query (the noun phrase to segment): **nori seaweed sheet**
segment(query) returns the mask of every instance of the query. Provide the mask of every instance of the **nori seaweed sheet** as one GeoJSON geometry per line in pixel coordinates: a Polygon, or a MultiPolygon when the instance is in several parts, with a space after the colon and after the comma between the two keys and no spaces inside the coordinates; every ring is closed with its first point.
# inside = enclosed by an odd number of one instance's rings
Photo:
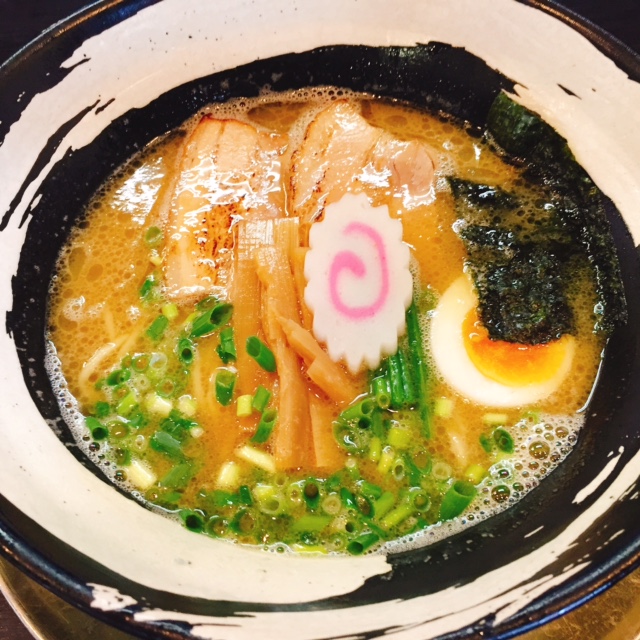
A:
{"type": "Polygon", "coordinates": [[[541,209],[533,230],[518,221],[523,208],[518,197],[499,188],[450,177],[449,182],[455,198],[457,216],[462,222],[457,231],[465,244],[468,254],[467,260],[479,300],[479,317],[492,339],[528,344],[546,343],[572,331],[574,326],[573,316],[565,288],[567,264],[572,245],[570,239],[552,207],[541,209]]]}
{"type": "Polygon", "coordinates": [[[626,301],[615,248],[601,193],[584,169],[578,164],[565,139],[533,112],[518,104],[504,93],[499,93],[488,113],[486,137],[498,146],[512,161],[523,164],[526,178],[544,189],[566,231],[576,244],[580,246],[593,271],[598,299],[594,310],[597,317],[595,329],[608,333],[627,322],[626,301]]]}

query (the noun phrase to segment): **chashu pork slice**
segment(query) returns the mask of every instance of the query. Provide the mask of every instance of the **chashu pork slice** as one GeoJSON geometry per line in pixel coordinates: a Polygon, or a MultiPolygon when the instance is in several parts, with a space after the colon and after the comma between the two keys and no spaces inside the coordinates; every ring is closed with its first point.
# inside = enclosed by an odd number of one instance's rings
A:
{"type": "Polygon", "coordinates": [[[321,217],[325,206],[340,199],[346,192],[375,190],[392,196],[401,195],[405,206],[425,204],[433,197],[435,162],[427,145],[419,141],[404,141],[370,124],[362,115],[358,105],[344,101],[336,101],[319,113],[308,127],[302,143],[292,156],[289,182],[292,212],[307,226],[321,217]]]}
{"type": "Polygon", "coordinates": [[[177,302],[191,302],[228,287],[233,259],[233,227],[239,220],[270,218],[284,216],[284,194],[281,177],[281,157],[287,145],[286,136],[260,131],[248,123],[230,119],[221,119],[205,116],[196,126],[186,141],[177,179],[165,226],[165,249],[163,267],[166,295],[177,302]]]}

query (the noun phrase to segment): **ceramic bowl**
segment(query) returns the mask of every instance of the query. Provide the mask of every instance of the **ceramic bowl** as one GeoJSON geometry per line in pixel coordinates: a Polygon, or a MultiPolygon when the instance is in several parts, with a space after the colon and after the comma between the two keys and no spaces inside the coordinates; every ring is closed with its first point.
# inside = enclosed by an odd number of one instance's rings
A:
{"type": "Polygon", "coordinates": [[[0,408],[0,536],[3,552],[30,575],[82,609],[139,637],[307,640],[338,637],[367,638],[383,635],[399,639],[511,637],[584,601],[631,570],[640,555],[638,481],[640,462],[639,264],[635,246],[640,242],[640,64],[638,59],[580,21],[565,19],[556,7],[510,0],[323,0],[121,0],[97,4],[46,34],[0,70],[0,301],[6,329],[0,337],[0,408]],[[607,210],[619,255],[630,312],[630,323],[611,336],[584,428],[573,453],[548,479],[512,508],[457,535],[417,550],[385,556],[306,558],[257,551],[200,537],[149,511],[113,487],[76,446],[61,416],[44,367],[47,291],[58,251],[90,197],[113,170],[154,138],[170,130],[206,104],[238,96],[256,96],[266,85],[275,91],[320,84],[339,85],[446,111],[475,124],[483,122],[493,97],[504,89],[556,128],[607,197],[607,210]]]}

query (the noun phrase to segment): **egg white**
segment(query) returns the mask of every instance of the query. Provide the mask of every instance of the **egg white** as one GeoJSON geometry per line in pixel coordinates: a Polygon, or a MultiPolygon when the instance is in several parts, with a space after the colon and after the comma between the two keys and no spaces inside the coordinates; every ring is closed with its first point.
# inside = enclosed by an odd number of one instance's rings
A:
{"type": "Polygon", "coordinates": [[[433,314],[430,329],[430,349],[435,364],[440,374],[449,385],[464,397],[481,405],[504,408],[528,405],[544,399],[556,391],[570,370],[575,350],[575,340],[571,337],[567,342],[565,356],[557,372],[543,382],[531,384],[510,386],[492,380],[479,371],[475,366],[467,353],[463,337],[463,323],[470,310],[477,306],[477,299],[468,276],[462,275],[443,294],[433,314]]]}

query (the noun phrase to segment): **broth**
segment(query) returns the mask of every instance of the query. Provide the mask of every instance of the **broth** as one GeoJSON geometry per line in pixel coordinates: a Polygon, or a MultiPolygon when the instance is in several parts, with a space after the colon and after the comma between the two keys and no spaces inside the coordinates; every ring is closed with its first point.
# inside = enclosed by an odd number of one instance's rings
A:
{"type": "MultiPolygon", "coordinates": [[[[402,239],[410,249],[413,301],[425,363],[424,397],[387,402],[374,381],[388,378],[394,354],[384,353],[381,366],[352,372],[341,363],[331,362],[353,393],[347,400],[334,399],[308,375],[308,362],[288,343],[286,357],[269,338],[264,316],[256,331],[247,327],[240,296],[265,300],[270,294],[269,273],[256,276],[253,259],[238,263],[249,205],[229,202],[220,190],[215,205],[228,216],[217,244],[216,264],[209,289],[176,296],[167,287],[171,212],[185,159],[185,147],[201,121],[203,113],[143,151],[102,188],[63,251],[51,289],[49,370],[66,418],[81,445],[110,478],[153,509],[182,521],[189,529],[274,550],[359,553],[423,543],[504,509],[537,485],[569,453],[583,421],[583,409],[595,381],[605,338],[593,330],[595,294],[591,277],[584,265],[573,266],[571,353],[567,370],[539,397],[503,404],[469,398],[463,381],[451,385],[432,341],[432,324],[447,312],[441,304],[453,286],[469,280],[468,251],[461,237],[460,216],[448,177],[496,187],[520,199],[522,228],[536,228],[534,217],[548,209],[537,187],[473,131],[442,116],[327,87],[212,106],[206,113],[216,122],[235,120],[265,134],[278,151],[264,153],[282,169],[283,183],[270,181],[261,210],[272,207],[281,213],[257,216],[269,228],[267,244],[278,261],[283,246],[291,247],[290,278],[300,294],[300,257],[330,201],[305,200],[296,210],[289,169],[301,160],[295,153],[310,137],[309,125],[336,103],[356,108],[369,125],[382,129],[390,139],[424,144],[436,164],[432,188],[419,198],[380,179],[384,171],[349,181],[343,192],[364,193],[373,207],[387,205],[390,219],[402,221],[402,239]],[[280,432],[290,388],[304,394],[309,407],[292,446],[280,432]],[[244,338],[256,336],[276,353],[278,372],[268,372],[247,357],[244,338]],[[298,387],[286,387],[280,378],[282,358],[293,358],[301,376],[298,387]],[[201,317],[226,313],[228,302],[234,314],[213,328],[193,333],[201,317]],[[239,292],[234,287],[244,269],[254,270],[239,292]],[[235,357],[223,347],[231,327],[235,357]],[[260,399],[259,387],[266,389],[267,406],[260,399]],[[358,406],[358,419],[348,411],[358,406]]],[[[313,336],[309,310],[299,294],[295,322],[313,336]]],[[[500,383],[513,389],[537,384],[509,379],[500,383]]],[[[411,333],[399,341],[411,363],[411,333]]],[[[493,362],[483,376],[497,380],[493,362]]],[[[533,366],[547,385],[544,366],[533,366]]],[[[507,375],[513,354],[506,348],[507,375]]]]}

